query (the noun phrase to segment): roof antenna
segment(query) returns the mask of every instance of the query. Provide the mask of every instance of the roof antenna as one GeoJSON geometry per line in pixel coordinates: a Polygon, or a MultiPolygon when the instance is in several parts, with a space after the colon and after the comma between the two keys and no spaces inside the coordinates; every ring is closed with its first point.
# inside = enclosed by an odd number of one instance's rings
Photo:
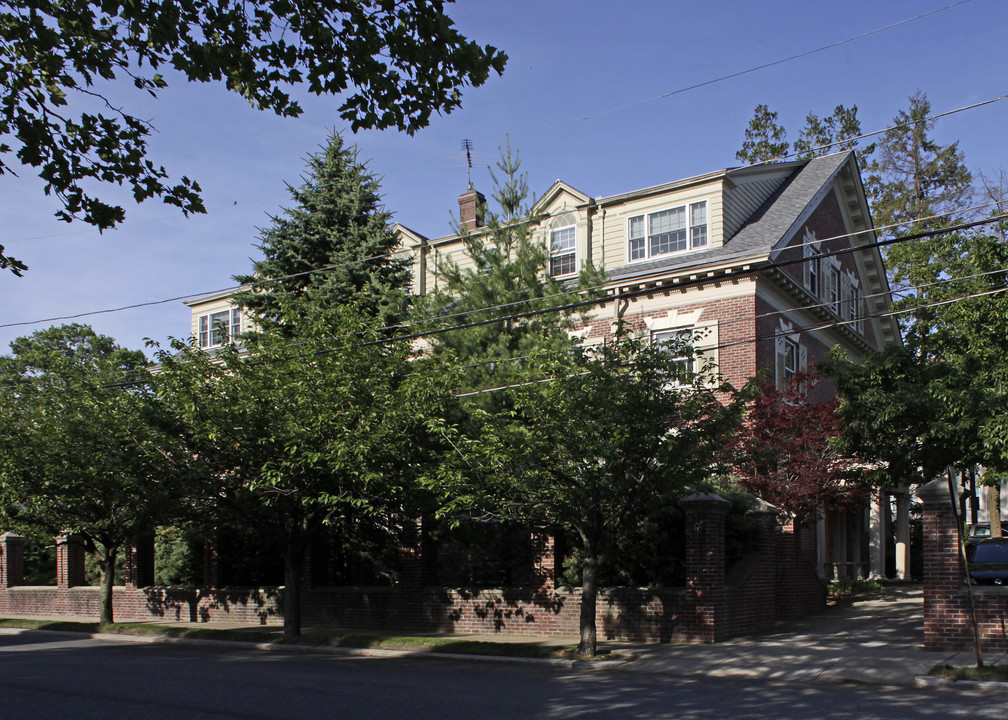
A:
{"type": "Polygon", "coordinates": [[[471,176],[472,162],[472,156],[473,142],[469,139],[463,139],[461,142],[461,149],[466,153],[467,167],[467,175],[468,187],[472,188],[471,176]]]}

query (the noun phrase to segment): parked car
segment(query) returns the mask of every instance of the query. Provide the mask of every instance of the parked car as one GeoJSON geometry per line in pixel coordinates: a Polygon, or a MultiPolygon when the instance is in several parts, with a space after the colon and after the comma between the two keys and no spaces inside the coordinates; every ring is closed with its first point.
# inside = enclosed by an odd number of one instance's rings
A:
{"type": "Polygon", "coordinates": [[[969,574],[974,583],[999,585],[1008,584],[1008,538],[1001,537],[978,540],[968,548],[967,554],[969,574]]]}
{"type": "Polygon", "coordinates": [[[989,522],[981,522],[970,526],[967,542],[974,543],[980,540],[990,538],[991,534],[991,527],[989,522]]]}

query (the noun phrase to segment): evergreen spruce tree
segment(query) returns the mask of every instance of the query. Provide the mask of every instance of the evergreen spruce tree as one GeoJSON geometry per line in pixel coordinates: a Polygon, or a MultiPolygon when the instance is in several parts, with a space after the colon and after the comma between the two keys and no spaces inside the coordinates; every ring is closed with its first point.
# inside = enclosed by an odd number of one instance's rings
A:
{"type": "MultiPolygon", "coordinates": [[[[806,122],[793,146],[797,159],[809,159],[842,151],[855,149],[859,143],[856,139],[862,132],[860,121],[857,117],[857,105],[848,108],[837,104],[832,115],[821,119],[810,111],[806,117],[806,122]]],[[[863,151],[862,155],[870,153],[874,146],[870,146],[863,151]]]]}
{"type": "Polygon", "coordinates": [[[755,108],[754,115],[745,132],[745,140],[741,148],[736,154],[736,158],[743,163],[752,164],[781,160],[787,155],[790,146],[786,139],[786,130],[778,123],[778,112],[770,111],[767,105],[761,104],[755,108]]]}
{"type": "Polygon", "coordinates": [[[972,193],[972,177],[956,141],[943,147],[931,137],[936,121],[927,118],[931,115],[931,105],[924,93],[919,90],[909,98],[910,108],[898,112],[893,120],[894,127],[886,132],[878,144],[876,157],[869,165],[869,177],[866,185],[876,226],[894,226],[884,231],[890,235],[898,235],[951,224],[963,216],[957,210],[967,205],[972,193]],[[947,216],[928,220],[923,218],[942,213],[951,213],[947,216]]]}
{"type": "Polygon", "coordinates": [[[409,259],[391,256],[399,244],[390,224],[391,214],[382,204],[379,181],[358,158],[356,147],[346,147],[341,136],[334,132],[323,149],[307,158],[307,171],[299,187],[287,186],[295,205],[272,217],[272,225],[262,231],[258,246],[264,258],[253,262],[254,274],[235,276],[235,280],[250,286],[249,290],[236,295],[236,302],[253,315],[262,326],[281,322],[281,297],[292,295],[302,296],[306,307],[325,308],[354,302],[367,316],[378,317],[384,326],[395,323],[402,319],[410,283],[409,259]]]}
{"type": "MultiPolygon", "coordinates": [[[[460,230],[467,257],[473,264],[463,267],[447,259],[436,269],[437,289],[425,297],[419,312],[432,329],[462,326],[521,313],[547,310],[586,298],[582,289],[600,294],[604,276],[588,262],[577,281],[560,280],[549,275],[550,254],[542,230],[536,230],[536,219],[529,215],[527,178],[520,170],[520,158],[507,147],[496,165],[500,177],[491,172],[495,185],[492,197],[499,209],[486,212],[486,227],[460,230]]],[[[430,337],[433,357],[463,365],[462,384],[472,390],[482,390],[524,380],[528,357],[535,350],[572,346],[570,331],[582,314],[576,311],[555,311],[518,319],[507,319],[473,327],[464,327],[430,337]]],[[[486,408],[495,407],[499,393],[488,393],[475,402],[486,408]]]]}

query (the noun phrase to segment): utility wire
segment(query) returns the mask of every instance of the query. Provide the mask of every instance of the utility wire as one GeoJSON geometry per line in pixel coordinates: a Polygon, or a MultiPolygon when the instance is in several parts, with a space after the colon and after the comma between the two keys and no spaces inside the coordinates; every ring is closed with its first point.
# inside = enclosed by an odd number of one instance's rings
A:
{"type": "MultiPolygon", "coordinates": [[[[99,315],[108,314],[192,299],[229,292],[238,292],[250,286],[239,285],[156,300],[97,310],[40,319],[0,324],[0,329],[26,326],[70,320],[99,315]]],[[[813,244],[848,238],[868,232],[876,232],[913,223],[921,222],[979,210],[997,205],[997,202],[991,202],[900,222],[794,244],[788,247],[800,248],[813,244]]],[[[265,278],[254,283],[256,287],[280,283],[290,279],[328,272],[339,268],[357,265],[373,261],[401,259],[405,249],[390,252],[273,278],[265,278]]],[[[449,319],[456,316],[498,309],[533,301],[563,295],[568,293],[559,293],[554,295],[513,302],[415,321],[409,324],[415,324],[441,319],[449,319]]],[[[602,289],[603,285],[583,289],[587,291],[602,289]]],[[[381,328],[388,331],[402,326],[381,328]]]]}
{"type": "MultiPolygon", "coordinates": [[[[972,0],[960,0],[948,5],[809,50],[666,92],[661,94],[551,125],[528,131],[515,137],[520,139],[591,120],[732,79],[809,56],[868,37],[953,8],[967,3],[972,0]]],[[[84,230],[14,239],[7,241],[16,243],[21,241],[57,238],[97,232],[95,228],[84,230]]],[[[435,162],[442,162],[455,155],[440,155],[435,157],[391,167],[385,173],[435,162]]],[[[177,215],[131,222],[121,228],[179,219],[177,215]]],[[[934,116],[938,117],[1003,99],[1003,97],[934,116]]],[[[883,130],[852,138],[859,139],[887,131],[883,130]]],[[[284,196],[278,194],[258,199],[267,200],[284,196]]],[[[231,209],[235,205],[223,205],[213,209],[231,209]]]]}

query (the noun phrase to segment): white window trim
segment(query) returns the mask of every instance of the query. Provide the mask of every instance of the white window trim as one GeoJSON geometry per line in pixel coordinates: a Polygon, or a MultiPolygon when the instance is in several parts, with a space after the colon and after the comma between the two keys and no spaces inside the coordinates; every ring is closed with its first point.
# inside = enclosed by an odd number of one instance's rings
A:
{"type": "Polygon", "coordinates": [[[821,244],[816,242],[815,233],[806,229],[802,242],[803,268],[803,285],[815,298],[819,299],[824,295],[823,266],[821,255],[821,244]]]}
{"type": "Polygon", "coordinates": [[[690,331],[692,335],[691,342],[693,349],[693,371],[706,375],[706,382],[713,387],[719,383],[718,321],[701,321],[702,309],[691,311],[682,311],[678,309],[670,309],[664,317],[648,317],[642,318],[650,339],[663,333],[690,331]]]}
{"type": "Polygon", "coordinates": [[[808,360],[807,349],[800,341],[800,335],[791,324],[782,319],[775,340],[774,370],[775,376],[775,385],[778,390],[784,390],[790,381],[787,375],[786,360],[788,347],[793,347],[795,351],[795,365],[794,372],[799,373],[807,371],[808,360]]]}
{"type": "Polygon", "coordinates": [[[710,223],[709,202],[705,199],[694,202],[688,202],[634,214],[627,217],[626,222],[626,247],[625,256],[628,264],[646,262],[657,258],[702,251],[710,248],[710,223]],[[686,248],[652,255],[650,245],[649,218],[657,213],[683,209],[685,216],[686,248]],[[631,247],[631,239],[631,221],[642,218],[644,227],[644,256],[639,258],[632,258],[631,247]],[[703,205],[705,222],[701,225],[692,225],[692,208],[699,205],[703,205]],[[704,228],[705,244],[693,246],[693,228],[704,228]]]}
{"type": "Polygon", "coordinates": [[[570,277],[576,275],[578,266],[577,257],[578,234],[576,224],[568,224],[550,229],[548,233],[550,272],[551,277],[561,278],[570,277]],[[553,238],[555,233],[559,233],[566,230],[573,230],[573,247],[559,252],[554,249],[554,242],[553,238]],[[570,272],[559,274],[553,274],[553,263],[555,258],[560,258],[572,255],[574,269],[570,272]]]}
{"type": "Polygon", "coordinates": [[[202,314],[197,317],[197,344],[200,349],[212,349],[221,347],[237,337],[241,332],[242,321],[240,309],[235,306],[224,309],[202,314]],[[228,319],[226,330],[218,342],[214,342],[215,333],[211,318],[225,313],[228,319]]]}

